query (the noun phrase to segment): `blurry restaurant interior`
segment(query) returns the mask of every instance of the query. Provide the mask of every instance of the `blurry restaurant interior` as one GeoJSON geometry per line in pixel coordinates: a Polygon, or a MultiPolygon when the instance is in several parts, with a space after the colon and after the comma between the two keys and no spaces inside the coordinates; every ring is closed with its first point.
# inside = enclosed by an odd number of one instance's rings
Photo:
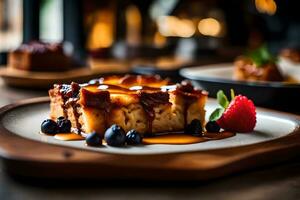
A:
{"type": "Polygon", "coordinates": [[[272,0],[191,0],[187,1],[181,0],[112,0],[108,1],[80,0],[0,0],[0,66],[7,65],[9,52],[17,48],[23,43],[27,43],[32,41],[63,42],[64,46],[72,53],[72,57],[79,65],[102,71],[104,73],[125,73],[158,74],[180,80],[178,70],[185,67],[228,62],[232,62],[238,56],[249,50],[254,49],[266,43],[269,50],[275,55],[285,48],[299,49],[300,45],[300,17],[298,9],[298,1],[272,0]]]}
{"type": "Polygon", "coordinates": [[[269,5],[264,5],[264,1],[256,0],[229,1],[211,0],[191,0],[187,1],[179,0],[113,0],[107,1],[85,0],[0,0],[0,48],[1,56],[0,63],[5,66],[7,52],[17,47],[23,42],[28,42],[34,40],[39,40],[70,43],[74,50],[74,56],[82,62],[86,63],[90,59],[109,62],[132,64],[146,64],[164,68],[192,65],[199,63],[213,62],[232,59],[248,48],[254,48],[263,43],[267,43],[272,52],[276,53],[283,47],[300,47],[299,31],[300,33],[299,15],[297,9],[297,1],[269,0],[269,5]]]}
{"type": "MultiPolygon", "coordinates": [[[[147,199],[142,197],[143,193],[156,199],[189,198],[196,195],[204,200],[206,194],[215,195],[215,199],[300,199],[300,178],[299,163],[300,142],[299,138],[300,106],[300,1],[294,0],[0,0],[0,197],[9,195],[16,199],[63,199],[72,194],[75,199],[82,199],[85,194],[90,199],[99,199],[98,195],[115,195],[120,198],[135,199],[147,199]],[[81,132],[77,125],[84,115],[77,112],[78,104],[71,104],[79,100],[80,83],[89,83],[99,90],[109,90],[109,83],[101,83],[102,77],[122,74],[158,75],[171,81],[158,86],[155,91],[167,93],[167,105],[175,105],[169,102],[168,84],[176,89],[187,85],[188,94],[196,93],[191,84],[172,85],[188,78],[194,86],[204,90],[203,95],[208,91],[209,97],[216,98],[218,90],[223,90],[228,97],[235,98],[234,93],[246,96],[253,101],[258,110],[250,110],[257,120],[258,128],[251,134],[241,134],[229,141],[212,141],[212,145],[198,147],[193,143],[184,143],[182,150],[172,152],[174,147],[153,148],[155,153],[148,151],[148,146],[120,148],[120,156],[109,148],[107,142],[102,144],[103,134],[99,139],[97,149],[93,150],[86,145],[84,137],[79,136],[83,140],[68,144],[42,133],[41,124],[45,118],[49,123],[49,89],[58,84],[66,94],[58,96],[65,101],[64,95],[71,99],[70,103],[76,123],[76,134],[81,132]],[[207,182],[180,182],[172,181],[184,176],[184,168],[189,176],[201,177],[197,173],[214,178],[207,182]],[[25,186],[7,178],[3,173],[10,168],[15,175],[24,173],[25,186]],[[234,77],[235,70],[239,72],[238,64],[252,68],[249,77],[238,79],[234,77]],[[70,182],[53,180],[53,186],[46,189],[52,175],[56,173],[71,177],[70,182]],[[74,177],[103,175],[104,179],[93,182],[72,178],[72,172],[74,177]],[[114,176],[123,176],[107,184],[111,172],[118,171],[114,176]],[[140,184],[139,174],[149,172],[145,179],[145,185],[140,184]],[[169,175],[171,181],[165,182],[156,173],[169,175]],[[284,62],[286,73],[281,74],[281,58],[288,59],[284,62]],[[272,163],[285,163],[289,165],[272,169],[272,163]],[[141,148],[128,159],[125,152],[141,148]],[[249,166],[251,170],[246,176],[238,174],[249,166]],[[39,174],[43,178],[27,180],[32,174],[39,174]],[[127,178],[136,174],[137,178],[128,183],[127,178]],[[131,169],[144,155],[146,151],[144,160],[131,169]],[[8,130],[10,125],[21,133],[8,130]],[[164,148],[172,153],[159,152],[164,148]],[[216,177],[225,175],[223,181],[216,177]],[[77,92],[73,92],[73,84],[77,88],[77,92]],[[252,170],[264,166],[261,171],[252,170]],[[188,144],[192,144],[191,150],[183,150],[189,148],[188,144]],[[30,198],[30,192],[34,196],[38,198],[30,198]],[[293,156],[294,160],[285,162],[293,156]],[[267,78],[261,79],[263,73],[267,78]],[[63,83],[69,84],[65,89],[63,83]],[[234,175],[230,178],[226,173],[234,175]]],[[[212,120],[208,116],[212,110],[207,109],[206,116],[204,110],[199,111],[190,106],[193,98],[182,99],[182,130],[186,135],[188,109],[197,116],[204,116],[195,128],[202,137],[205,131],[205,117],[215,124],[217,118],[212,120]]],[[[138,102],[147,117],[145,122],[152,134],[152,121],[164,121],[163,111],[158,110],[162,117],[156,119],[153,104],[162,96],[152,97],[153,103],[147,106],[152,109],[147,111],[142,103],[138,102]]],[[[87,120],[91,125],[95,122],[107,127],[107,118],[112,104],[108,95],[108,101],[101,104],[102,122],[99,116],[87,120]]],[[[126,76],[135,78],[134,86],[124,88],[131,93],[131,88],[136,88],[136,94],[151,85],[138,76],[126,76]]],[[[230,104],[223,95],[223,105],[218,107],[220,117],[230,104]]],[[[62,111],[63,120],[68,119],[66,103],[57,104],[62,111]]],[[[214,107],[217,101],[209,98],[205,109],[214,107]]],[[[123,85],[119,82],[113,86],[120,86],[120,94],[124,94],[123,85]]],[[[145,123],[139,119],[141,113],[137,111],[136,123],[145,123]]],[[[241,109],[237,109],[243,116],[249,114],[241,109]]],[[[90,133],[97,135],[95,130],[84,133],[85,137],[90,133]]],[[[53,136],[59,133],[57,124],[53,136]]],[[[239,115],[235,115],[241,121],[245,119],[239,115]]],[[[89,101],[80,96],[82,102],[89,101]]],[[[220,126],[218,131],[208,134],[219,134],[220,126]]],[[[170,118],[172,123],[180,123],[170,118]]],[[[124,117],[126,125],[128,119],[124,117]]]]}

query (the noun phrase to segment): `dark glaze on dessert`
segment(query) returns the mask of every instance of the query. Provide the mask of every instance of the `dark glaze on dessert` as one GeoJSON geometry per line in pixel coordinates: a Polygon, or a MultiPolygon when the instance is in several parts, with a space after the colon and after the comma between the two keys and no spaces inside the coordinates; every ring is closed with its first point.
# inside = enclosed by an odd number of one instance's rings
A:
{"type": "Polygon", "coordinates": [[[87,90],[92,90],[91,94],[96,95],[94,94],[98,91],[109,91],[109,93],[116,94],[124,94],[133,95],[137,94],[138,91],[143,92],[162,92],[162,90],[161,88],[145,86],[133,86],[128,88],[116,85],[106,84],[98,84],[94,83],[96,84],[82,84],[83,88],[87,90]]]}
{"type": "Polygon", "coordinates": [[[160,92],[162,91],[155,93],[147,93],[142,91],[139,93],[140,101],[143,107],[147,117],[148,125],[147,133],[150,134],[152,134],[152,125],[154,118],[155,120],[155,115],[154,106],[160,104],[170,104],[169,99],[169,94],[165,92],[160,92]]]}
{"type": "Polygon", "coordinates": [[[187,124],[187,113],[189,106],[197,100],[199,96],[200,94],[200,96],[204,94],[202,90],[198,90],[194,88],[192,84],[188,81],[181,81],[183,82],[179,85],[175,91],[175,92],[183,97],[184,105],[184,125],[185,127],[187,124]]]}
{"type": "Polygon", "coordinates": [[[105,118],[109,115],[110,110],[114,107],[123,105],[121,102],[116,102],[112,103],[110,99],[110,94],[123,94],[133,96],[137,98],[143,107],[148,120],[148,133],[152,134],[152,124],[155,117],[154,106],[162,104],[170,104],[168,91],[177,93],[184,98],[182,98],[184,105],[184,123],[186,127],[187,121],[187,111],[190,105],[196,101],[200,95],[207,95],[204,91],[195,89],[190,82],[184,81],[180,84],[176,85],[165,85],[170,82],[168,80],[160,79],[159,76],[136,76],[128,75],[118,79],[116,77],[105,79],[103,78],[90,81],[88,84],[81,84],[73,83],[70,85],[58,85],[60,92],[64,101],[63,107],[66,113],[69,105],[73,107],[74,113],[73,113],[76,117],[76,128],[80,131],[80,123],[78,123],[78,115],[76,107],[79,103],[85,107],[93,107],[104,110],[105,118]],[[118,80],[118,82],[114,81],[118,80]]]}
{"type": "Polygon", "coordinates": [[[17,52],[21,52],[23,51],[33,53],[41,53],[39,54],[46,53],[63,53],[63,45],[60,43],[47,43],[39,41],[33,41],[26,44],[22,44],[19,48],[14,51],[17,52]]]}
{"type": "Polygon", "coordinates": [[[80,130],[81,126],[81,125],[79,122],[79,118],[80,114],[77,111],[78,103],[80,87],[79,84],[73,82],[69,85],[63,84],[54,86],[59,88],[60,95],[62,96],[63,102],[62,109],[63,107],[64,117],[67,117],[67,110],[68,106],[71,106],[72,108],[73,114],[75,117],[76,122],[75,120],[77,130],[80,130]]]}

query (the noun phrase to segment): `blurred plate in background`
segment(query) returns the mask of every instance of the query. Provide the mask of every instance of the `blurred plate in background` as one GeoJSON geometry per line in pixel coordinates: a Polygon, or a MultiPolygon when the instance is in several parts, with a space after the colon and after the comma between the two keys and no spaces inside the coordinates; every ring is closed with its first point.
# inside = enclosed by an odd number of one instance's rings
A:
{"type": "MultiPolygon", "coordinates": [[[[69,83],[74,82],[83,83],[95,78],[98,78],[104,75],[109,75],[109,73],[100,69],[92,69],[88,67],[83,67],[76,69],[71,70],[62,72],[36,72],[19,70],[6,67],[2,67],[4,68],[0,68],[0,76],[3,80],[6,85],[23,88],[34,89],[48,89],[54,85],[52,84],[59,83],[69,83]]],[[[119,74],[120,73],[126,73],[124,72],[120,70],[119,74]]],[[[116,74],[118,73],[113,73],[116,74]]]]}
{"type": "Polygon", "coordinates": [[[195,84],[204,89],[209,91],[210,96],[215,97],[218,90],[222,89],[228,95],[231,88],[235,90],[236,94],[242,94],[247,96],[253,100],[256,105],[278,109],[288,111],[299,113],[300,111],[299,101],[300,97],[300,68],[298,68],[287,66],[280,66],[280,67],[284,74],[294,79],[294,82],[255,82],[237,81],[233,79],[233,72],[234,68],[232,63],[222,63],[224,64],[219,64],[195,67],[187,68],[180,70],[180,75],[186,78],[193,80],[195,84]]]}

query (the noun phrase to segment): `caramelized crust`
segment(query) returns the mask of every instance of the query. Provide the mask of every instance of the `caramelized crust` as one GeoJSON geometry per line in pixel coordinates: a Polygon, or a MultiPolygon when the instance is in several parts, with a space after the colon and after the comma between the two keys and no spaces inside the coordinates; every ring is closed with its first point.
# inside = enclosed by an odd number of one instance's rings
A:
{"type": "Polygon", "coordinates": [[[195,89],[189,82],[182,82],[181,84],[171,85],[168,79],[162,79],[157,76],[137,76],[127,75],[123,77],[114,76],[91,81],[87,84],[80,84],[73,83],[69,85],[54,85],[54,88],[49,91],[51,101],[50,105],[51,117],[54,119],[60,116],[64,116],[70,119],[73,128],[79,132],[89,133],[93,131],[104,134],[105,130],[113,124],[119,124],[126,132],[134,128],[142,134],[153,134],[163,132],[178,131],[182,131],[186,125],[194,119],[199,119],[204,126],[204,120],[205,112],[204,107],[206,100],[208,94],[204,91],[195,89]]]}
{"type": "Polygon", "coordinates": [[[254,64],[252,60],[246,57],[239,57],[234,63],[235,68],[234,69],[234,79],[244,81],[283,81],[284,79],[283,75],[281,73],[275,63],[268,63],[262,66],[258,67],[254,64]]]}

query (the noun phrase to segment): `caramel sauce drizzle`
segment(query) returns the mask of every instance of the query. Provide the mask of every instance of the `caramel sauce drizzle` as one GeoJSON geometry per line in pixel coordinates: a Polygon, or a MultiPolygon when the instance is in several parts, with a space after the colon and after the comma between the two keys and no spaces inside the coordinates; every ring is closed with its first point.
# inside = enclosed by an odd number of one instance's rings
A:
{"type": "Polygon", "coordinates": [[[190,105],[194,103],[198,99],[199,95],[203,95],[203,94],[202,90],[195,90],[191,83],[187,81],[183,81],[177,88],[175,91],[177,94],[178,95],[182,96],[183,101],[183,105],[184,123],[184,127],[186,127],[188,123],[188,116],[187,116],[190,105]]]}
{"type": "Polygon", "coordinates": [[[58,140],[67,141],[73,141],[80,140],[84,140],[84,136],[83,138],[81,135],[74,133],[58,133],[54,135],[54,138],[58,140]]]}
{"type": "Polygon", "coordinates": [[[222,131],[224,132],[216,133],[204,133],[203,136],[195,136],[187,134],[181,133],[164,133],[164,134],[146,138],[143,138],[143,144],[149,145],[152,144],[170,144],[177,145],[192,144],[210,141],[223,139],[235,136],[235,133],[226,131],[222,131]]]}
{"type": "Polygon", "coordinates": [[[75,117],[76,130],[81,130],[81,125],[79,122],[79,118],[80,114],[77,112],[77,108],[79,105],[77,102],[77,101],[79,97],[79,92],[80,88],[79,84],[75,83],[72,82],[71,85],[58,85],[59,91],[61,95],[63,100],[63,104],[62,106],[64,114],[64,117],[68,118],[67,109],[69,105],[70,107],[71,105],[73,114],[75,117]]]}

